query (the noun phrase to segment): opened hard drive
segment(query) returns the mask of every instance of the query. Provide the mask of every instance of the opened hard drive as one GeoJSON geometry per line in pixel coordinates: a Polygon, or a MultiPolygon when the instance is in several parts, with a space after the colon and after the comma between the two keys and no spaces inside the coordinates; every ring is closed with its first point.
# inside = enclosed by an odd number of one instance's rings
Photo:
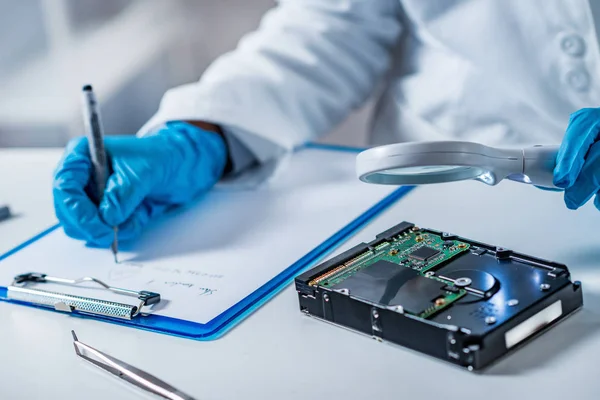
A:
{"type": "Polygon", "coordinates": [[[420,228],[408,222],[403,222],[380,234],[371,243],[362,243],[298,276],[295,281],[301,311],[309,315],[373,337],[379,340],[401,345],[472,370],[480,370],[517,348],[582,307],[583,303],[581,283],[572,280],[567,266],[436,230],[420,228]]]}

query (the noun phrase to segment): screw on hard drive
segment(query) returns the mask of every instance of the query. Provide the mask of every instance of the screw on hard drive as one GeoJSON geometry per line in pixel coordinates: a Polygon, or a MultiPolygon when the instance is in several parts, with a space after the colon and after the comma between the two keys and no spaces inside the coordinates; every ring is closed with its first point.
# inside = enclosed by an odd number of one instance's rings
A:
{"type": "Polygon", "coordinates": [[[489,325],[494,324],[496,322],[496,318],[492,316],[489,316],[485,318],[485,323],[489,325]]]}
{"type": "Polygon", "coordinates": [[[463,277],[456,279],[455,282],[454,282],[456,286],[462,287],[470,285],[472,282],[472,280],[470,278],[466,277],[463,277]]]}
{"type": "Polygon", "coordinates": [[[392,311],[400,313],[404,313],[404,308],[400,305],[392,305],[385,307],[389,310],[393,310],[392,311]]]}
{"type": "Polygon", "coordinates": [[[511,306],[515,306],[519,304],[519,301],[516,299],[511,299],[507,301],[507,305],[513,307],[511,306]]]}
{"type": "Polygon", "coordinates": [[[374,309],[372,312],[373,319],[374,318],[376,319],[379,318],[379,314],[377,310],[374,309]]]}
{"type": "Polygon", "coordinates": [[[550,284],[544,283],[540,285],[540,289],[543,291],[545,291],[549,290],[551,286],[549,285],[550,284]]]}
{"type": "Polygon", "coordinates": [[[324,301],[327,302],[329,301],[329,296],[328,294],[324,294],[323,297],[324,301]]]}

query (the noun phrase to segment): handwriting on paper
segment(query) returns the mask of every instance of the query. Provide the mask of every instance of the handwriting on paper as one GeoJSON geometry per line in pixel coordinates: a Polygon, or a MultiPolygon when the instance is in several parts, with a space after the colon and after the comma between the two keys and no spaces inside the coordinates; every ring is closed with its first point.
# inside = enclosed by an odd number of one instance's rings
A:
{"type": "Polygon", "coordinates": [[[220,279],[224,277],[224,275],[220,274],[212,274],[200,271],[190,270],[188,270],[187,269],[186,274],[191,275],[202,277],[218,279],[220,279]]]}
{"type": "Polygon", "coordinates": [[[153,270],[165,273],[168,273],[180,275],[188,275],[198,277],[208,278],[215,279],[220,279],[224,278],[224,274],[219,274],[209,273],[202,271],[189,269],[185,269],[173,268],[162,266],[153,266],[153,270]]]}
{"type": "Polygon", "coordinates": [[[198,292],[198,296],[205,296],[214,294],[218,290],[213,288],[202,287],[194,283],[175,281],[161,281],[151,280],[146,284],[151,285],[149,284],[159,285],[161,284],[172,288],[174,287],[188,289],[192,289],[198,292]]]}
{"type": "Polygon", "coordinates": [[[138,274],[142,270],[143,266],[142,264],[132,263],[124,263],[119,265],[119,267],[111,269],[109,272],[109,280],[114,281],[126,280],[138,274]]]}
{"type": "MultiPolygon", "coordinates": [[[[144,264],[133,262],[125,261],[109,271],[109,280],[114,281],[119,281],[131,278],[138,274],[146,268],[144,264]]],[[[154,266],[150,269],[165,274],[171,274],[181,276],[188,276],[196,278],[219,279],[223,279],[225,274],[210,273],[200,270],[188,269],[174,268],[163,266],[154,266]]]]}

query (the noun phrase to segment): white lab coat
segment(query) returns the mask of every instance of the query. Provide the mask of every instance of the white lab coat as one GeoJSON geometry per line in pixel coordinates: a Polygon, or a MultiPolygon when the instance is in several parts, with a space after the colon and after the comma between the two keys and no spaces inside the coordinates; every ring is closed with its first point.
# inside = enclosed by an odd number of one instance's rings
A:
{"type": "MultiPolygon", "coordinates": [[[[600,56],[596,26],[600,1],[568,0],[281,0],[263,19],[259,29],[243,38],[235,50],[218,58],[203,75],[199,82],[175,88],[166,93],[155,116],[140,130],[141,135],[170,120],[203,120],[221,124],[230,136],[237,138],[262,165],[275,165],[292,149],[329,131],[374,94],[378,99],[370,134],[372,144],[414,140],[471,140],[493,145],[560,143],[571,113],[583,107],[597,107],[600,103],[600,56]]],[[[233,162],[243,166],[241,154],[233,162]]]]}

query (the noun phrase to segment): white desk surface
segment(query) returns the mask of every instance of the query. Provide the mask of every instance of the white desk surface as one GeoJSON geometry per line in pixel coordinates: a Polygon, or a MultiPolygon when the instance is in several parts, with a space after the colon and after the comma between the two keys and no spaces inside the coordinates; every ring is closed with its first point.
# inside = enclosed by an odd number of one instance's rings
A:
{"type": "MultiPolygon", "coordinates": [[[[143,399],[152,397],[85,363],[74,355],[70,330],[75,329],[81,340],[150,372],[199,399],[299,399],[314,398],[351,399],[450,399],[483,398],[487,400],[513,398],[565,399],[599,399],[600,381],[597,363],[600,358],[600,222],[600,213],[590,205],[577,212],[566,210],[561,195],[510,182],[491,188],[475,181],[417,188],[336,251],[342,251],[358,242],[371,240],[375,234],[403,220],[568,264],[575,279],[583,282],[584,309],[497,364],[483,374],[474,374],[400,347],[379,343],[367,337],[305,317],[298,311],[297,296],[292,284],[223,338],[212,342],[197,342],[0,302],[0,399],[143,399]]],[[[62,150],[0,150],[0,203],[9,203],[19,217],[0,224],[0,254],[29,238],[54,222],[50,177],[62,150]]]]}

